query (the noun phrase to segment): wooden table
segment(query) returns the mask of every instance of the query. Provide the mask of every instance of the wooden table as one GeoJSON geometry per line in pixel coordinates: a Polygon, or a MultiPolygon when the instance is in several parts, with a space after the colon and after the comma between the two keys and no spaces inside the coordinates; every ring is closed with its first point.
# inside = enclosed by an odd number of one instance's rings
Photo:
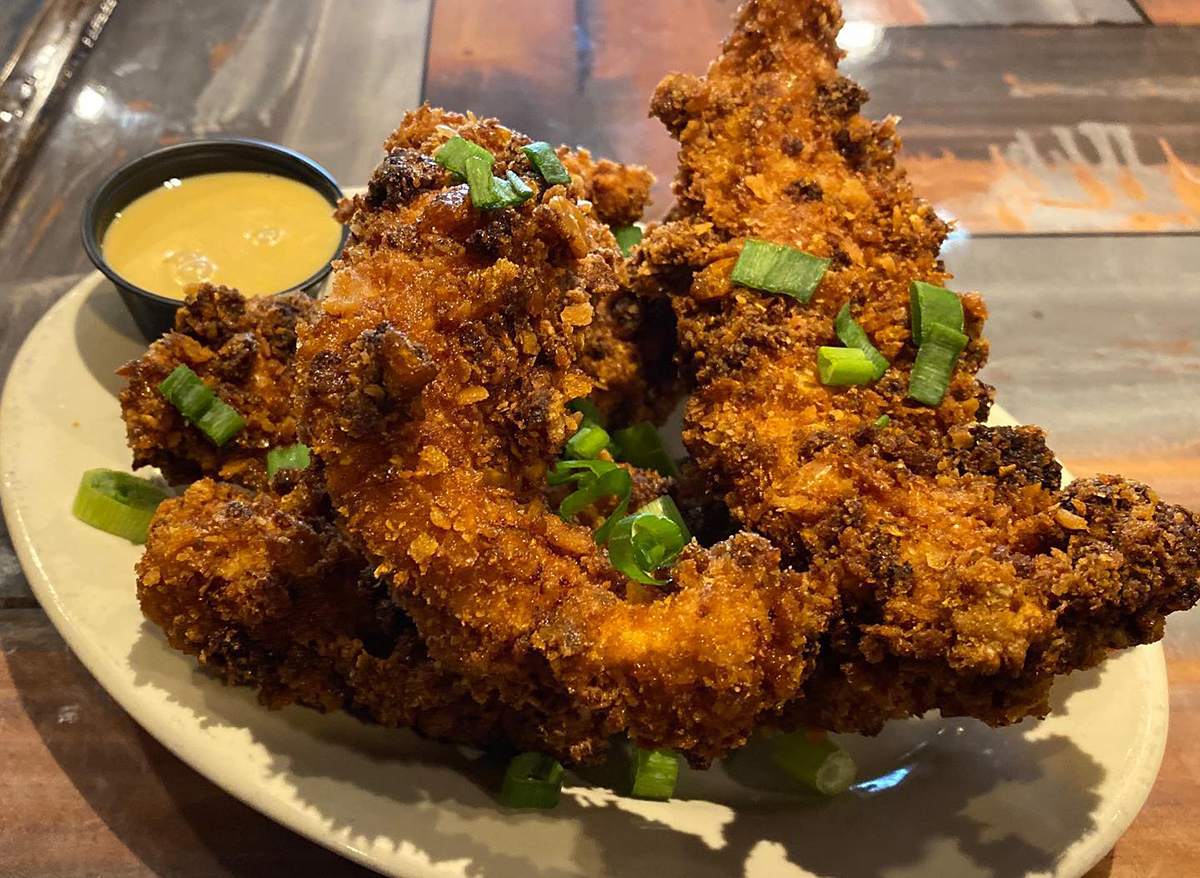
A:
{"type": "MultiPolygon", "coordinates": [[[[946,256],[960,284],[989,294],[993,356],[987,373],[1009,410],[1050,430],[1053,445],[1077,476],[1112,470],[1153,483],[1167,499],[1200,508],[1200,27],[1198,0],[847,0],[847,70],[873,91],[872,112],[902,114],[909,168],[923,191],[960,225],[946,256]]],[[[648,163],[659,175],[658,210],[666,205],[674,148],[655,122],[645,119],[646,96],[669,68],[702,71],[736,5],[730,0],[645,0],[633,7],[618,0],[269,0],[251,5],[239,0],[122,0],[9,207],[0,230],[0,377],[30,326],[87,268],[75,229],[82,200],[101,176],[132,155],[189,137],[220,132],[277,139],[317,157],[347,184],[364,180],[391,125],[423,96],[435,104],[496,114],[533,135],[590,146],[615,158],[648,163]]],[[[256,876],[365,873],[243,807],[176,760],[118,709],[71,655],[33,600],[5,536],[0,539],[0,876],[256,876]]],[[[1092,877],[1181,876],[1200,873],[1200,746],[1200,612],[1172,619],[1166,643],[1173,715],[1166,762],[1147,807],[1092,877]]],[[[0,23],[23,21],[35,0],[6,0],[0,23]]]]}

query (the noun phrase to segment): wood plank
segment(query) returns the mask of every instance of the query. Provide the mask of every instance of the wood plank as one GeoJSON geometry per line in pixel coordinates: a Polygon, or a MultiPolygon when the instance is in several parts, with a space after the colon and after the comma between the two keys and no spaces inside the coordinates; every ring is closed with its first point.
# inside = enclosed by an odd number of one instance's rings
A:
{"type": "Polygon", "coordinates": [[[186,766],[145,733],[108,697],[62,642],[40,610],[0,610],[0,760],[0,875],[72,877],[101,875],[141,876],[200,876],[253,878],[291,874],[365,877],[373,873],[305,840],[239,803],[186,766]]]}
{"type": "MultiPolygon", "coordinates": [[[[873,92],[870,115],[901,114],[907,166],[921,191],[970,232],[1200,230],[1200,118],[1193,110],[1200,93],[1194,60],[1200,52],[1199,30],[1133,27],[1059,28],[879,28],[867,22],[842,36],[850,54],[844,68],[873,92]]],[[[702,73],[726,31],[729,0],[661,0],[630,17],[615,0],[576,5],[578,33],[555,15],[556,27],[491,42],[486,59],[478,60],[480,36],[471,30],[475,0],[438,0],[435,6],[425,96],[431,103],[498,116],[528,133],[560,142],[581,143],[619,160],[646,163],[657,175],[655,216],[667,210],[676,147],[656,121],[644,117],[656,81],[668,70],[702,73]],[[677,21],[688,21],[688,39],[677,39],[677,21]]],[[[533,0],[512,0],[513,18],[535,18],[533,0]]]]}
{"type": "MultiPolygon", "coordinates": [[[[879,23],[894,24],[928,23],[939,24],[1085,24],[1099,22],[1138,22],[1140,18],[1134,8],[1125,0],[1006,0],[1000,3],[993,0],[919,0],[925,17],[921,22],[882,19],[879,23]]],[[[847,20],[854,19],[858,4],[848,1],[844,6],[847,20]]]]}
{"type": "Polygon", "coordinates": [[[1148,17],[1156,24],[1200,24],[1200,3],[1195,0],[1139,0],[1139,4],[1148,17]]]}

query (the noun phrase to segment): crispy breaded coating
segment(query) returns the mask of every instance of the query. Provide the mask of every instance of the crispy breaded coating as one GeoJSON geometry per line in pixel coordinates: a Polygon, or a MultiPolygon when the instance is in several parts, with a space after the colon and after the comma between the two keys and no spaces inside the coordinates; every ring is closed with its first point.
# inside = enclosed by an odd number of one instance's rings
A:
{"type": "Polygon", "coordinates": [[[1200,571],[1200,534],[1194,514],[1160,503],[1147,488],[1113,478],[1059,488],[1059,471],[1038,429],[983,428],[993,391],[974,377],[988,355],[981,332],[986,312],[977,293],[963,296],[969,342],[942,405],[928,408],[905,398],[916,350],[909,326],[909,282],[949,280],[938,253],[948,228],[914,193],[894,159],[899,144],[893,119],[873,123],[858,115],[867,93],[837,72],[840,11],[835,0],[750,0],[741,10],[737,28],[704,78],[672,74],[658,88],[652,108],[682,145],[672,220],[648,233],[636,258],[637,285],[643,294],[670,297],[677,318],[681,365],[692,384],[683,437],[698,467],[742,526],[770,538],[805,577],[837,589],[842,609],[793,717],[836,730],[875,732],[885,720],[935,708],[1000,724],[1045,712],[1052,675],[1093,664],[1110,650],[1159,638],[1164,614],[1193,605],[1200,571]],[[754,236],[832,259],[831,268],[808,303],[731,284],[730,274],[744,241],[754,236]],[[817,380],[816,348],[838,344],[833,317],[845,303],[893,367],[871,387],[828,388],[817,380]],[[885,413],[891,426],[873,425],[885,413]]]}
{"type": "Polygon", "coordinates": [[[206,479],[192,484],[182,496],[165,501],[153,520],[145,553],[137,566],[139,599],[145,616],[163,629],[171,646],[196,657],[200,663],[229,682],[259,686],[261,702],[274,709],[294,702],[321,710],[350,709],[388,726],[413,727],[438,738],[482,744],[505,739],[501,707],[476,704],[463,682],[430,660],[413,626],[386,596],[386,587],[371,577],[365,561],[330,523],[324,501],[308,479],[285,496],[256,495],[206,479]]]}
{"type": "Polygon", "coordinates": [[[831,591],[780,568],[779,551],[761,537],[744,534],[709,549],[689,546],[674,573],[674,588],[649,601],[631,598],[588,527],[563,522],[546,504],[545,471],[579,422],[565,405],[592,387],[578,362],[595,300],[620,288],[623,261],[608,230],[591,215],[581,183],[551,187],[519,207],[485,213],[472,206],[466,189],[430,158],[456,132],[496,156],[495,168],[537,182],[519,148],[527,139],[493,122],[441,115],[433,125],[427,108],[409,115],[388,143],[392,150],[348,221],[352,234],[319,320],[302,329],[298,357],[305,438],[323,462],[326,484],[342,525],[391,584],[394,598],[414,622],[432,657],[467,680],[478,701],[497,699],[523,714],[540,713],[540,748],[576,762],[598,758],[609,734],[625,730],[643,746],[679,748],[700,765],[742,743],[752,729],[794,697],[811,666],[817,637],[832,610],[831,591]]]}
{"type": "Polygon", "coordinates": [[[293,369],[297,326],[318,308],[314,299],[301,293],[247,298],[234,290],[205,284],[193,291],[176,314],[174,329],[152,344],[146,354],[117,370],[129,383],[119,396],[134,468],[155,465],[173,485],[207,476],[259,488],[266,483],[265,455],[271,448],[296,443],[296,420],[292,401],[293,369]],[[157,388],[179,364],[186,364],[247,421],[245,427],[220,448],[200,430],[188,422],[157,388]]]}

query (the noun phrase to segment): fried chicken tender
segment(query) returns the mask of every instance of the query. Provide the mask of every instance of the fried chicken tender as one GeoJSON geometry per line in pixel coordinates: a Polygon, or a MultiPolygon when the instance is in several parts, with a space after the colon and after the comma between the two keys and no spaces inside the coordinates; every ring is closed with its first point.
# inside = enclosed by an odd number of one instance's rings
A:
{"type": "Polygon", "coordinates": [[[191,485],[182,496],[165,501],[153,520],[145,554],[137,565],[139,601],[146,617],[163,629],[171,646],[195,657],[227,682],[259,686],[261,702],[274,709],[295,702],[323,711],[349,709],[388,726],[412,727],[441,739],[481,744],[508,739],[503,730],[505,711],[498,705],[477,704],[462,681],[430,660],[412,625],[386,596],[386,587],[372,578],[365,560],[331,524],[323,497],[311,478],[283,496],[250,493],[205,479],[191,485]]]}
{"type": "Polygon", "coordinates": [[[833,730],[877,732],[885,720],[938,709],[1000,725],[1048,711],[1047,693],[1054,675],[1095,664],[1111,650],[1160,638],[1165,614],[1194,605],[1200,573],[1200,518],[1161,502],[1144,486],[1106,476],[1060,488],[1060,472],[1038,429],[982,427],[994,394],[974,376],[988,356],[981,330],[987,313],[977,293],[962,295],[969,341],[942,405],[928,408],[905,398],[916,350],[909,325],[909,284],[913,279],[941,285],[950,279],[938,254],[949,227],[915,194],[896,162],[896,121],[869,122],[858,113],[868,94],[837,72],[840,11],[835,0],[751,0],[741,8],[737,28],[704,78],[673,74],[660,83],[651,108],[681,145],[672,219],[649,232],[637,255],[635,284],[646,298],[668,297],[678,321],[679,360],[692,387],[683,436],[701,475],[722,495],[734,520],[776,544],[807,582],[837,589],[841,607],[821,653],[820,667],[789,711],[791,718],[833,730]],[[744,241],[754,236],[832,259],[831,268],[808,303],[731,284],[730,274],[744,241]],[[825,387],[816,376],[817,347],[838,344],[833,317],[845,303],[893,367],[871,387],[825,387]],[[891,426],[874,426],[885,413],[891,426]]]}
{"type": "Polygon", "coordinates": [[[588,527],[564,522],[546,506],[545,471],[580,421],[565,405],[592,388],[579,360],[598,300],[621,288],[623,261],[609,230],[595,219],[582,181],[546,188],[520,207],[487,212],[472,207],[467,190],[431,157],[455,132],[491,151],[497,173],[513,171],[536,185],[536,175],[518,148],[529,140],[495,123],[423,108],[409,115],[388,142],[390,152],[347,219],[352,235],[319,319],[302,329],[297,358],[304,438],[323,462],[326,484],[340,524],[390,584],[393,598],[414,622],[431,658],[466,680],[476,701],[502,703],[534,722],[539,748],[573,762],[599,759],[611,734],[625,730],[642,746],[678,748],[700,765],[742,743],[753,728],[793,699],[812,667],[817,638],[833,609],[832,591],[781,568],[779,551],[760,535],[742,534],[711,548],[689,545],[674,572],[674,589],[655,600],[633,600],[588,527]]]}
{"type": "Polygon", "coordinates": [[[293,445],[297,440],[296,421],[292,400],[293,376],[291,366],[295,351],[297,324],[315,314],[318,306],[310,296],[298,294],[246,298],[233,289],[205,284],[190,292],[184,305],[176,313],[174,329],[150,346],[146,354],[117,370],[129,383],[119,396],[134,468],[155,465],[172,484],[185,483],[206,476],[253,487],[266,486],[266,454],[272,447],[293,445]],[[157,388],[180,363],[189,366],[219,397],[237,410],[247,422],[244,428],[223,446],[217,447],[200,429],[188,422],[157,388]]]}

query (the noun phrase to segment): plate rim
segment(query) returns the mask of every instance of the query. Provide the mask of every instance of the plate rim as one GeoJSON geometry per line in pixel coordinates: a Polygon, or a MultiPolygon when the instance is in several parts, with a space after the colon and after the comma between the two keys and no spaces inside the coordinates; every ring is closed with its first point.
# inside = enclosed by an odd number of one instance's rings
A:
{"type": "MultiPolygon", "coordinates": [[[[0,503],[14,550],[35,597],[57,631],[89,673],[130,718],[188,766],[228,795],[299,835],[354,862],[384,874],[397,874],[390,864],[349,842],[324,834],[302,819],[301,811],[274,794],[258,794],[259,787],[239,787],[208,770],[200,748],[194,748],[165,721],[157,721],[154,712],[137,712],[136,699],[127,696],[120,684],[121,669],[106,658],[71,620],[58,598],[53,581],[41,563],[32,536],[19,509],[12,480],[15,471],[3,463],[11,429],[10,409],[17,394],[14,389],[42,335],[60,312],[72,309],[107,282],[98,270],[85,275],[46,310],[26,336],[13,359],[0,396],[0,503]]],[[[1083,875],[1107,855],[1143,808],[1157,779],[1165,751],[1169,721],[1169,693],[1162,640],[1136,648],[1151,679],[1151,700],[1158,704],[1158,710],[1147,711],[1139,737],[1139,770],[1125,776],[1113,816],[1060,852],[1053,866],[1055,878],[1083,875]]],[[[406,871],[402,874],[416,878],[434,874],[431,865],[397,849],[392,860],[406,871]]],[[[993,407],[998,420],[1015,422],[1001,406],[993,407]]]]}

